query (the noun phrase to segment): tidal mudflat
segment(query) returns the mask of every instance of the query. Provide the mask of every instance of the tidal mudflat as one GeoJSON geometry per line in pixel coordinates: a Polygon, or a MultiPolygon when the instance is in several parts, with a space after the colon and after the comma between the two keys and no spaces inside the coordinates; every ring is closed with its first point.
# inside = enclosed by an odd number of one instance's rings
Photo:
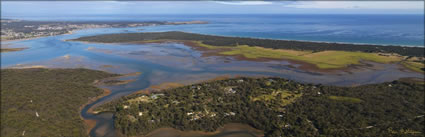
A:
{"type": "MultiPolygon", "coordinates": [[[[149,82],[149,86],[148,90],[155,90],[151,85],[160,85],[164,83],[176,83],[173,85],[182,85],[191,84],[225,75],[232,77],[243,76],[251,76],[260,77],[267,76],[282,77],[307,83],[319,83],[329,85],[348,86],[352,86],[375,83],[379,83],[394,80],[405,77],[414,77],[421,78],[423,74],[411,71],[396,63],[377,63],[369,61],[362,61],[362,65],[355,65],[348,69],[336,69],[332,71],[316,71],[300,69],[301,65],[290,61],[282,60],[267,60],[263,61],[238,59],[238,57],[214,55],[205,55],[205,51],[199,50],[183,43],[177,42],[166,42],[164,43],[147,43],[129,44],[125,43],[119,44],[84,43],[88,46],[85,50],[97,53],[101,53],[124,58],[133,60],[137,62],[143,62],[155,67],[149,71],[150,77],[146,78],[149,82]]],[[[173,129],[160,129],[168,132],[154,132],[151,136],[163,136],[158,133],[166,133],[166,135],[177,133],[181,134],[196,135],[195,133],[187,132],[183,132],[173,129]]],[[[222,136],[233,135],[238,136],[240,132],[234,132],[222,136]]],[[[251,135],[250,131],[241,131],[251,135]]],[[[122,96],[127,95],[122,93],[116,96],[122,96]]]]}
{"type": "MultiPolygon", "coordinates": [[[[147,62],[174,69],[180,73],[169,74],[168,80],[172,77],[184,77],[184,75],[193,75],[205,73],[210,73],[220,75],[226,74],[243,75],[251,75],[272,76],[283,77],[301,82],[348,86],[364,84],[377,83],[394,80],[404,77],[421,77],[421,74],[411,71],[396,63],[378,63],[370,61],[361,61],[361,65],[353,65],[349,67],[341,69],[333,69],[330,71],[326,71],[307,69],[303,69],[303,63],[298,62],[294,62],[290,60],[278,60],[274,59],[264,60],[242,59],[237,56],[210,55],[208,51],[198,49],[180,42],[166,42],[162,43],[118,44],[101,44],[87,43],[89,47],[85,50],[133,59],[139,61],[147,62]]],[[[160,73],[163,75],[168,72],[160,73]]],[[[161,71],[160,69],[155,71],[161,71]]]]}
{"type": "Polygon", "coordinates": [[[105,28],[101,29],[92,29],[76,31],[72,34],[47,37],[21,41],[12,41],[6,42],[6,44],[17,45],[25,45],[28,49],[20,51],[2,53],[2,68],[28,68],[35,67],[58,68],[87,68],[106,71],[111,73],[126,74],[139,72],[140,75],[121,78],[121,80],[133,80],[132,82],[121,85],[101,86],[111,90],[110,94],[95,101],[82,109],[81,116],[86,120],[96,121],[96,124],[90,132],[90,136],[115,136],[118,134],[113,129],[112,114],[108,113],[94,114],[87,112],[91,108],[100,105],[104,103],[133,93],[150,87],[154,85],[160,85],[163,83],[176,83],[184,85],[216,78],[222,76],[234,77],[241,76],[252,76],[259,77],[268,76],[279,77],[307,83],[317,83],[329,85],[349,86],[385,82],[407,77],[414,77],[421,78],[424,76],[420,73],[404,70],[399,64],[387,64],[368,62],[364,62],[369,65],[356,66],[355,69],[345,70],[339,70],[331,72],[325,72],[305,70],[298,68],[301,65],[290,61],[282,60],[268,60],[264,61],[248,60],[242,60],[232,56],[210,55],[206,56],[205,51],[199,50],[181,42],[152,43],[114,44],[90,43],[71,41],[65,40],[78,38],[84,36],[121,32],[124,30],[128,30],[132,31],[139,28],[105,28]]]}
{"type": "Polygon", "coordinates": [[[153,131],[147,135],[145,136],[148,137],[198,137],[202,136],[209,137],[262,137],[264,133],[260,130],[255,129],[247,125],[235,123],[230,123],[232,124],[227,124],[220,128],[215,132],[210,132],[190,131],[182,131],[171,128],[161,128],[153,131]]]}

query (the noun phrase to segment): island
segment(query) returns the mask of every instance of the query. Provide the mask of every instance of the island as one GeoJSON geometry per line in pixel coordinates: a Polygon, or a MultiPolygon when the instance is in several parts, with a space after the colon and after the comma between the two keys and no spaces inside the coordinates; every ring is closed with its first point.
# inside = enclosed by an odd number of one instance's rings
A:
{"type": "Polygon", "coordinates": [[[198,24],[204,24],[209,23],[204,21],[183,21],[179,22],[157,21],[123,21],[119,22],[113,21],[34,21],[28,20],[6,19],[1,19],[1,41],[10,40],[18,40],[50,36],[73,33],[72,31],[84,29],[97,28],[114,28],[137,27],[145,26],[168,25],[175,25],[198,24]]]}
{"type": "Polygon", "coordinates": [[[231,37],[208,35],[191,33],[176,31],[158,32],[130,33],[108,34],[82,37],[70,40],[73,41],[96,42],[101,43],[127,43],[136,44],[153,43],[176,42],[180,42],[199,50],[203,51],[204,56],[232,56],[238,59],[247,60],[256,60],[260,61],[269,60],[286,60],[301,65],[300,69],[319,70],[343,69],[355,65],[361,65],[363,61],[369,61],[381,63],[398,63],[413,71],[424,73],[425,69],[424,47],[403,47],[403,46],[355,44],[315,42],[284,40],[265,39],[238,37],[231,37]]]}
{"type": "Polygon", "coordinates": [[[0,51],[1,53],[6,52],[12,52],[19,51],[27,49],[28,48],[0,48],[0,51]]]}
{"type": "Polygon", "coordinates": [[[424,120],[424,79],[404,79],[378,84],[364,85],[356,87],[340,87],[300,83],[280,78],[250,78],[240,77],[190,85],[148,93],[136,93],[111,102],[96,108],[97,112],[114,112],[114,127],[126,136],[143,136],[154,131],[159,132],[163,129],[172,128],[184,131],[196,131],[213,132],[224,125],[231,123],[242,123],[263,131],[266,137],[297,136],[422,136],[424,132],[423,126],[424,120]]]}
{"type": "Polygon", "coordinates": [[[27,47],[14,47],[10,44],[1,44],[0,47],[0,52],[3,53],[8,52],[12,52],[21,51],[27,49],[27,47]]]}
{"type": "Polygon", "coordinates": [[[1,135],[10,137],[25,136],[88,136],[87,131],[88,127],[86,127],[83,120],[80,116],[80,109],[91,100],[94,100],[98,96],[105,94],[106,90],[95,87],[95,81],[102,79],[118,76],[117,74],[112,74],[100,71],[84,69],[54,69],[35,68],[31,69],[1,69],[1,135]]]}

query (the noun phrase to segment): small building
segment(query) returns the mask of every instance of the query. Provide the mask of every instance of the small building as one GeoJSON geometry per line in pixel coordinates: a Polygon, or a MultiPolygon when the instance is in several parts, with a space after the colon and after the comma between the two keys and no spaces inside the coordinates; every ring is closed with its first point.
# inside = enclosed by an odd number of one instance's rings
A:
{"type": "Polygon", "coordinates": [[[231,87],[227,87],[224,89],[226,92],[227,93],[232,93],[233,94],[237,92],[231,87]]]}
{"type": "Polygon", "coordinates": [[[159,96],[163,96],[165,94],[155,94],[151,95],[152,100],[153,99],[157,99],[159,96]]]}

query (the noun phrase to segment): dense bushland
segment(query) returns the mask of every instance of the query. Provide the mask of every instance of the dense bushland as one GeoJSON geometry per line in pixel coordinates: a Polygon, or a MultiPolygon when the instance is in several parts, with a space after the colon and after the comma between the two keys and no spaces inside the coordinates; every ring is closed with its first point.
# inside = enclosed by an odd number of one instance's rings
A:
{"type": "Polygon", "coordinates": [[[241,45],[258,46],[267,48],[280,49],[302,50],[321,51],[329,50],[346,51],[356,51],[378,53],[396,53],[403,56],[411,56],[424,57],[424,47],[417,47],[387,46],[372,45],[362,44],[349,44],[335,43],[313,42],[298,41],[284,40],[260,39],[253,38],[233,37],[218,36],[190,33],[175,31],[171,31],[169,32],[157,32],[135,33],[106,34],[102,35],[82,37],[74,40],[81,41],[97,42],[110,43],[131,42],[147,40],[188,40],[201,41],[205,44],[216,46],[232,46],[241,45]]]}
{"type": "Polygon", "coordinates": [[[423,80],[419,82],[396,81],[379,84],[374,84],[355,87],[341,87],[306,84],[299,83],[280,78],[237,78],[225,80],[203,83],[165,90],[147,95],[143,94],[135,94],[107,104],[96,109],[100,111],[110,111],[115,112],[115,127],[124,134],[130,136],[146,134],[161,127],[171,127],[181,130],[213,131],[227,123],[243,123],[264,131],[266,136],[270,137],[289,136],[411,136],[424,136],[424,89],[423,80]]]}
{"type": "Polygon", "coordinates": [[[100,71],[81,69],[1,69],[1,137],[7,137],[30,136],[36,137],[49,136],[65,136],[69,137],[88,136],[85,129],[83,121],[80,117],[80,107],[89,101],[89,98],[95,97],[102,94],[102,89],[95,87],[92,83],[96,80],[117,75],[100,71]]]}

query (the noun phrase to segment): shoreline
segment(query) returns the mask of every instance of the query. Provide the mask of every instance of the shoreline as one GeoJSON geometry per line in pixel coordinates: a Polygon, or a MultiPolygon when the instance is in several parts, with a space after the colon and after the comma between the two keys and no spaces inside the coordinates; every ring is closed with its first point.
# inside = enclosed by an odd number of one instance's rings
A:
{"type": "MultiPolygon", "coordinates": [[[[245,38],[255,39],[270,40],[281,40],[285,41],[302,42],[307,42],[318,43],[335,44],[343,44],[360,45],[365,45],[382,46],[391,46],[408,47],[425,47],[425,45],[411,45],[393,44],[388,44],[380,43],[382,44],[370,43],[352,42],[340,42],[324,41],[310,40],[292,39],[271,38],[253,37],[238,36],[222,35],[210,34],[200,33],[192,33],[193,34],[198,34],[216,36],[230,37],[245,38]]],[[[187,33],[191,33],[192,32],[185,32],[187,33]]]]}
{"type": "MultiPolygon", "coordinates": [[[[1,43],[6,42],[15,42],[20,41],[31,40],[40,38],[49,37],[47,36],[41,36],[39,37],[26,38],[22,39],[6,40],[1,40],[1,43]]],[[[57,35],[52,35],[55,36],[57,35]]],[[[60,35],[62,35],[61,33],[60,35]]]]}
{"type": "MultiPolygon", "coordinates": [[[[92,129],[97,125],[97,121],[93,119],[84,119],[82,115],[83,112],[82,111],[86,106],[102,98],[111,94],[112,92],[110,89],[106,88],[101,88],[103,91],[101,95],[94,97],[89,99],[87,103],[83,104],[79,109],[80,115],[79,115],[80,117],[83,121],[85,125],[86,131],[87,129],[87,134],[89,135],[92,129]]],[[[139,72],[135,72],[133,73],[123,74],[123,75],[107,78],[99,80],[95,80],[93,83],[94,86],[98,87],[105,84],[104,81],[118,79],[124,77],[136,76],[142,74],[139,72]]],[[[89,114],[96,115],[99,114],[94,111],[94,110],[96,106],[93,106],[89,108],[88,109],[86,112],[89,114]]],[[[126,84],[128,83],[123,83],[126,84]]],[[[132,80],[131,82],[133,82],[132,80]]]]}
{"type": "MultiPolygon", "coordinates": [[[[360,60],[360,64],[350,64],[344,67],[340,68],[320,68],[314,64],[307,62],[286,58],[279,58],[281,59],[263,57],[255,58],[248,58],[243,55],[238,54],[236,55],[223,55],[219,52],[226,51],[229,49],[220,49],[220,47],[217,48],[219,49],[210,49],[206,47],[204,47],[193,41],[183,40],[158,40],[156,41],[149,41],[131,42],[128,44],[143,44],[154,43],[158,44],[165,43],[181,43],[196,50],[201,51],[202,57],[217,56],[224,56],[233,57],[237,60],[241,61],[253,61],[257,62],[278,61],[287,61],[292,64],[294,64],[301,65],[297,68],[304,70],[312,72],[331,73],[335,73],[340,71],[344,71],[345,72],[350,70],[354,70],[358,67],[367,66],[369,65],[363,60],[360,60]]],[[[380,63],[383,64],[400,63],[401,61],[400,62],[380,63]]],[[[105,43],[108,44],[119,44],[117,43],[105,43]]],[[[371,61],[369,62],[379,63],[381,62],[378,62],[371,61]]],[[[418,71],[413,71],[416,72],[418,71]]]]}
{"type": "MultiPolygon", "coordinates": [[[[364,45],[383,46],[388,46],[407,47],[425,47],[425,45],[409,45],[393,44],[395,45],[389,44],[377,44],[369,43],[351,42],[340,42],[322,41],[306,40],[288,39],[270,38],[254,37],[236,36],[224,35],[214,34],[196,33],[183,31],[186,33],[195,34],[197,34],[211,36],[223,37],[238,38],[256,39],[265,40],[279,40],[293,42],[303,42],[316,43],[335,44],[343,44],[360,45],[364,45]]],[[[148,32],[141,32],[144,33],[150,33],[148,32]]],[[[163,32],[168,32],[166,31],[160,31],[163,32]]]]}
{"type": "MultiPolygon", "coordinates": [[[[136,132],[139,134],[130,134],[130,135],[138,137],[155,137],[162,136],[173,137],[175,136],[182,137],[190,135],[195,136],[195,135],[199,136],[204,135],[217,135],[217,133],[220,133],[220,129],[226,129],[227,131],[226,125],[230,123],[232,122],[227,123],[223,123],[223,125],[218,127],[213,130],[203,131],[202,128],[197,129],[189,128],[181,128],[181,125],[178,125],[174,128],[170,128],[170,126],[154,126],[151,128],[147,128],[150,130],[146,130],[142,132],[136,132]]],[[[316,95],[316,91],[311,91],[311,89],[313,89],[318,88],[315,86],[321,86],[319,85],[309,85],[310,87],[305,88],[305,91],[300,91],[301,93],[306,92],[303,95],[307,97],[321,98],[323,98],[318,96],[320,93],[319,91],[316,95]]],[[[128,114],[129,115],[133,115],[131,116],[137,115],[137,111],[131,111],[131,113],[130,110],[124,113],[117,113],[119,116],[124,117],[128,114]]],[[[329,89],[332,93],[325,92],[326,96],[334,95],[338,95],[341,91],[340,91],[333,89],[329,89]]],[[[385,88],[391,88],[393,83],[394,84],[398,84],[396,83],[386,82],[388,83],[382,83],[379,85],[385,88]]],[[[207,85],[213,85],[210,83],[204,83],[204,84],[201,89],[208,88],[213,88],[207,85]]],[[[359,95],[353,97],[357,97],[363,99],[364,94],[362,93],[358,93],[359,95]]],[[[262,80],[264,80],[264,81],[260,81],[261,83],[265,81],[270,81],[271,80],[276,81],[276,79],[273,79],[267,78],[262,80]]],[[[350,90],[356,91],[357,88],[363,89],[359,87],[352,87],[354,88],[350,88],[350,90]]],[[[339,89],[343,91],[347,90],[348,89],[342,87],[338,87],[339,89]]],[[[262,129],[268,134],[266,135],[270,135],[270,131],[266,130],[268,129],[262,129]]],[[[368,98],[368,100],[364,99],[365,103],[367,101],[373,100],[373,98],[368,98]]],[[[122,132],[127,133],[128,130],[123,129],[122,132]]],[[[347,95],[343,94],[344,95],[340,95],[341,97],[348,96],[350,95],[347,95]]],[[[144,110],[145,109],[139,108],[139,112],[144,110]]],[[[123,120],[118,117],[117,121],[121,121],[123,120]]],[[[241,124],[245,121],[239,122],[239,120],[237,124],[241,124]]],[[[297,82],[293,82],[295,83],[289,83],[292,84],[300,84],[297,82]]],[[[372,88],[369,86],[363,86],[366,88],[372,88]]],[[[118,124],[126,124],[125,122],[121,122],[118,124]]],[[[239,81],[238,79],[234,79],[234,82],[239,81]]],[[[178,101],[184,101],[184,99],[179,99],[181,100],[175,100],[178,101]]],[[[418,88],[417,93],[421,93],[419,89],[418,88]]],[[[279,81],[275,83],[280,83],[283,81],[279,81]]],[[[337,102],[329,102],[334,103],[338,105],[337,102]]],[[[350,94],[348,93],[352,91],[347,91],[347,94],[350,94]]],[[[235,113],[239,114],[243,113],[237,112],[235,113]]],[[[208,121],[211,119],[206,119],[204,120],[208,121]]],[[[284,84],[287,84],[286,81],[284,81],[284,84]]],[[[364,90],[365,93],[369,90],[364,90]]],[[[394,87],[394,89],[399,89],[396,87],[394,87]]],[[[180,92],[175,93],[179,95],[180,92]]],[[[310,100],[303,100],[307,102],[310,100]]],[[[189,95],[191,91],[188,91],[189,95]]],[[[248,102],[251,99],[247,99],[248,102]]],[[[189,126],[193,126],[190,123],[189,126]]],[[[248,132],[245,132],[241,134],[244,134],[248,132]]],[[[190,110],[186,112],[191,112],[190,110]]],[[[150,124],[146,125],[144,126],[148,126],[150,124]]],[[[187,90],[185,87],[184,90],[187,90]]],[[[182,91],[180,90],[175,90],[178,91],[182,91]]],[[[124,119],[124,120],[128,120],[129,119],[124,119]]],[[[220,86],[218,87],[222,87],[224,86],[220,86]]],[[[222,91],[218,91],[216,92],[220,92],[222,91]]],[[[133,98],[129,98],[127,99],[131,99],[133,98]]],[[[348,105],[352,105],[354,104],[350,104],[348,105]]],[[[148,111],[152,111],[150,110],[148,109],[148,111]]],[[[192,110],[193,112],[196,110],[192,110]]],[[[249,123],[246,125],[250,125],[249,123]]],[[[254,126],[256,127],[258,128],[258,126],[254,126]]],[[[199,87],[198,90],[200,89],[199,87]]],[[[133,96],[136,97],[138,96],[133,96]]],[[[203,99],[202,97],[201,100],[203,99]]],[[[390,100],[392,99],[387,99],[390,100]]],[[[118,104],[121,105],[123,104],[118,104]]],[[[229,110],[232,111],[234,110],[229,110]]],[[[337,113],[339,112],[334,112],[337,113]]],[[[234,122],[236,121],[231,121],[234,122]]]]}
{"type": "MultiPolygon", "coordinates": [[[[45,36],[41,36],[28,38],[19,39],[9,40],[1,40],[1,43],[6,42],[16,42],[29,40],[33,40],[35,39],[48,37],[52,36],[67,35],[73,34],[73,31],[83,30],[81,29],[75,29],[77,30],[72,30],[66,33],[54,35],[45,36]]],[[[89,27],[88,29],[90,29],[89,27]]]]}
{"type": "Polygon", "coordinates": [[[253,136],[258,137],[264,137],[264,131],[257,129],[256,129],[251,126],[247,124],[239,123],[227,123],[222,126],[218,128],[215,131],[211,132],[204,131],[188,130],[186,131],[173,128],[169,127],[163,127],[152,130],[152,131],[145,135],[137,135],[134,137],[153,137],[160,136],[166,134],[165,136],[178,137],[202,136],[212,136],[216,135],[229,133],[236,132],[245,132],[249,133],[253,136]]]}
{"type": "Polygon", "coordinates": [[[22,51],[27,49],[29,48],[25,47],[23,48],[0,48],[1,53],[15,52],[22,51]]]}
{"type": "MultiPolygon", "coordinates": [[[[352,42],[341,42],[323,41],[307,40],[293,39],[289,39],[271,38],[253,37],[236,36],[224,35],[212,34],[200,33],[196,33],[188,32],[184,31],[185,33],[203,35],[214,36],[221,37],[240,38],[254,39],[265,40],[278,40],[292,42],[304,42],[313,43],[332,44],[341,44],[360,45],[364,45],[381,46],[386,47],[390,46],[401,47],[405,47],[409,48],[414,47],[425,47],[425,45],[411,45],[393,44],[382,44],[370,43],[352,42]]],[[[97,42],[81,41],[70,39],[66,40],[63,41],[75,41],[79,42],[96,43],[110,44],[112,43],[101,42],[97,42]]],[[[140,32],[143,33],[155,33],[153,32],[140,32]]],[[[168,31],[161,31],[157,33],[166,32],[168,31]]],[[[125,33],[119,33],[122,34],[127,34],[125,33]]]]}
{"type": "MultiPolygon", "coordinates": [[[[98,100],[99,99],[109,95],[110,93],[111,95],[111,90],[110,90],[106,88],[102,88],[103,92],[101,95],[94,97],[89,99],[87,103],[82,105],[79,109],[80,115],[81,120],[83,120],[85,127],[87,131],[87,134],[89,134],[92,129],[96,126],[97,122],[96,120],[90,119],[84,119],[82,115],[81,114],[83,109],[88,105],[98,100]]],[[[87,114],[88,113],[95,115],[97,113],[93,113],[93,106],[87,110],[87,114]]]]}
{"type": "MultiPolygon", "coordinates": [[[[336,42],[330,41],[310,40],[295,39],[291,39],[271,38],[256,37],[244,36],[240,36],[220,35],[214,34],[198,33],[187,32],[185,33],[198,34],[214,36],[230,37],[237,38],[247,38],[252,39],[271,40],[279,40],[297,42],[309,42],[316,43],[335,44],[345,44],[360,45],[364,45],[383,46],[388,46],[407,47],[425,47],[425,45],[412,45],[394,44],[374,43],[351,42],[340,42],[334,41],[336,42]]],[[[6,40],[1,40],[1,43],[6,42],[13,42],[20,41],[31,40],[39,38],[50,37],[48,36],[40,36],[38,37],[26,38],[22,39],[6,40]]],[[[60,34],[56,35],[49,35],[51,36],[66,35],[73,34],[73,31],[76,31],[88,29],[97,29],[95,28],[83,28],[85,29],[80,29],[72,30],[67,33],[60,34]]],[[[167,25],[193,25],[190,23],[186,24],[184,23],[180,24],[164,24],[167,25]]],[[[207,23],[198,23],[200,24],[209,24],[207,23]]],[[[63,40],[66,41],[74,41],[72,40],[63,40]]],[[[100,43],[98,42],[92,42],[95,43],[100,43]]],[[[197,23],[193,23],[196,24],[198,24],[197,23]]],[[[104,27],[107,28],[109,27],[104,27]]]]}
{"type": "MultiPolygon", "coordinates": [[[[49,36],[41,36],[39,37],[34,37],[21,39],[7,40],[1,40],[1,43],[6,42],[15,42],[20,41],[31,40],[39,38],[47,37],[49,36]]],[[[52,35],[55,36],[57,35],[52,35]]],[[[60,35],[62,35],[61,33],[60,35]]]]}
{"type": "MultiPolygon", "coordinates": [[[[0,43],[7,42],[12,42],[30,40],[40,38],[42,38],[52,36],[66,35],[73,34],[75,30],[76,31],[89,29],[106,28],[130,28],[141,27],[145,27],[155,25],[153,26],[168,25],[182,25],[201,24],[207,24],[210,22],[205,21],[194,20],[190,21],[181,21],[177,22],[169,21],[157,21],[160,23],[155,23],[148,25],[137,26],[133,26],[117,27],[110,26],[108,27],[100,27],[82,28],[75,28],[71,30],[69,30],[65,33],[52,35],[41,36],[33,37],[18,39],[10,39],[12,40],[2,39],[0,41],[0,43]]],[[[137,23],[148,23],[146,22],[134,22],[137,23]]],[[[68,22],[66,21],[55,21],[58,22],[68,22]]],[[[26,20],[19,20],[22,21],[28,21],[26,20]]],[[[104,21],[107,22],[109,21],[104,21]]],[[[115,22],[118,23],[120,22],[115,22]]],[[[84,22],[83,20],[82,22],[84,22]]]]}
{"type": "MultiPolygon", "coordinates": [[[[216,46],[212,48],[206,47],[201,45],[197,41],[189,40],[184,40],[162,39],[157,40],[146,40],[127,42],[108,43],[104,42],[81,41],[73,40],[68,41],[75,41],[85,43],[94,43],[111,45],[130,44],[128,45],[141,44],[151,44],[174,43],[179,43],[194,49],[201,52],[201,57],[218,56],[232,57],[236,60],[241,61],[253,61],[257,62],[278,61],[286,61],[292,64],[300,65],[297,67],[291,65],[288,66],[292,68],[296,68],[307,71],[312,72],[326,73],[333,74],[340,72],[349,72],[357,69],[360,67],[373,67],[366,62],[370,62],[384,64],[398,64],[403,67],[412,72],[423,74],[423,72],[419,72],[405,66],[402,62],[407,61],[401,58],[406,57],[395,53],[394,57],[395,56],[402,59],[398,61],[382,62],[377,62],[370,60],[366,60],[360,59],[358,64],[349,64],[343,67],[339,68],[319,68],[316,64],[299,60],[292,59],[283,57],[278,59],[276,58],[261,57],[255,58],[248,58],[243,55],[239,54],[233,55],[223,55],[219,53],[222,52],[231,51],[231,49],[226,49],[226,47],[216,46]]],[[[369,53],[372,54],[379,54],[377,55],[384,54],[381,56],[388,53],[369,53]]],[[[338,50],[325,50],[320,52],[330,51],[334,51],[338,52],[338,50]]],[[[355,51],[341,51],[344,52],[357,52],[355,51]]],[[[278,48],[274,50],[279,50],[278,48]]],[[[292,50],[291,48],[287,50],[292,50]]],[[[366,53],[365,51],[361,53],[366,53]]]]}
{"type": "MultiPolygon", "coordinates": [[[[173,133],[173,134],[168,135],[170,136],[175,135],[181,137],[187,136],[198,135],[209,136],[218,135],[222,133],[227,133],[221,129],[225,129],[227,130],[226,126],[228,126],[228,124],[237,124],[250,127],[254,130],[261,132],[263,132],[250,126],[242,123],[227,123],[223,125],[223,126],[212,132],[203,131],[189,130],[181,130],[173,128],[167,127],[162,127],[155,129],[144,135],[137,135],[134,137],[154,137],[159,136],[164,134],[173,133]]],[[[166,82],[158,85],[153,85],[148,88],[144,90],[136,91],[131,94],[127,95],[128,96],[136,94],[148,94],[156,92],[157,91],[152,91],[146,90],[150,88],[156,90],[154,89],[162,90],[170,88],[176,88],[172,86],[171,87],[167,87],[168,84],[175,85],[173,82],[166,82]],[[162,86],[166,86],[163,89],[162,86]]],[[[211,81],[226,79],[231,78],[231,77],[224,75],[222,76],[218,76],[218,77],[207,80],[199,81],[195,83],[201,83],[211,81]]],[[[88,119],[89,120],[85,120],[86,124],[90,127],[92,127],[96,126],[96,121],[88,119]]],[[[95,107],[91,107],[87,112],[95,115],[100,114],[105,112],[92,112],[95,107]]],[[[240,132],[245,132],[241,134],[250,133],[255,133],[253,132],[242,129],[240,132]]],[[[261,137],[265,134],[259,135],[261,134],[254,134],[258,137],[261,137]]],[[[118,132],[116,133],[120,134],[122,133],[118,132]]],[[[179,87],[181,86],[177,86],[175,87],[179,87]]],[[[235,78],[237,77],[232,77],[235,78]]]]}

